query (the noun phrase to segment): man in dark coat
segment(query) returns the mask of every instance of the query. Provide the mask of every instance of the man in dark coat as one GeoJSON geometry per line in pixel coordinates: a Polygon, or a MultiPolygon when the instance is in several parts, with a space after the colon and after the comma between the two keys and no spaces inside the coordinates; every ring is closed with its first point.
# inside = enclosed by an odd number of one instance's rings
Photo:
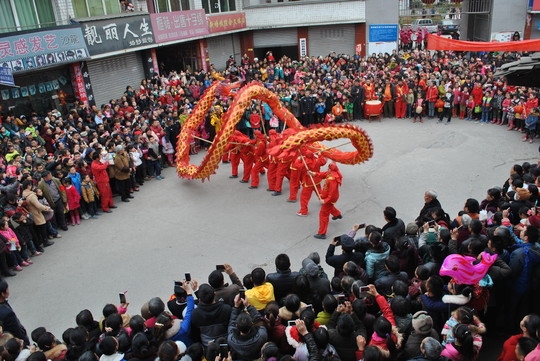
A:
{"type": "Polygon", "coordinates": [[[365,95],[365,91],[363,86],[361,84],[359,79],[355,79],[351,88],[351,94],[353,105],[353,120],[361,120],[363,117],[363,107],[365,95]]]}
{"type": "Polygon", "coordinates": [[[432,219],[430,214],[434,209],[439,208],[443,209],[440,203],[437,198],[439,194],[435,190],[429,189],[424,194],[424,199],[425,203],[418,216],[415,221],[418,226],[421,228],[426,221],[432,219]]]}
{"type": "Polygon", "coordinates": [[[344,234],[340,236],[333,239],[328,248],[325,259],[327,264],[334,267],[334,277],[338,276],[343,270],[343,266],[346,262],[351,261],[355,262],[358,265],[363,268],[365,263],[364,260],[364,254],[358,251],[354,251],[355,245],[354,239],[349,236],[344,234]],[[342,249],[342,253],[338,255],[335,255],[335,246],[341,245],[342,249]]]}
{"type": "Polygon", "coordinates": [[[8,302],[9,292],[9,288],[7,282],[4,280],[0,280],[0,322],[2,322],[2,327],[4,332],[10,333],[15,337],[22,340],[26,346],[30,345],[26,330],[23,326],[13,310],[11,306],[8,302]]]}
{"type": "Polygon", "coordinates": [[[316,98],[312,96],[310,90],[306,89],[304,96],[300,98],[299,105],[300,120],[303,126],[307,127],[311,124],[315,124],[315,112],[316,98]]]}
{"type": "Polygon", "coordinates": [[[272,284],[274,289],[274,296],[276,301],[281,304],[281,301],[287,294],[295,292],[296,277],[300,274],[297,272],[292,272],[290,268],[290,260],[287,254],[278,254],[275,259],[276,271],[275,273],[268,273],[266,280],[272,284]]]}

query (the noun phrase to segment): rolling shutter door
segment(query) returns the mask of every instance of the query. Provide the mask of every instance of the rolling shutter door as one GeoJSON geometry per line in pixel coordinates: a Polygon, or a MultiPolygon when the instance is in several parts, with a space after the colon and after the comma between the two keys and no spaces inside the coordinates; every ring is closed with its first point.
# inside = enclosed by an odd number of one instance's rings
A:
{"type": "Polygon", "coordinates": [[[308,31],[308,56],[325,56],[329,54],[333,51],[337,54],[342,54],[355,55],[355,27],[353,23],[349,25],[324,26],[310,27],[308,31]]]}
{"type": "Polygon", "coordinates": [[[254,46],[256,48],[270,47],[277,46],[298,46],[297,31],[296,27],[290,29],[276,29],[259,31],[255,31],[253,36],[254,46]]]}
{"type": "Polygon", "coordinates": [[[131,86],[135,89],[138,89],[141,81],[145,76],[142,62],[138,51],[126,54],[103,59],[100,59],[88,62],[88,69],[95,99],[95,103],[99,108],[103,104],[107,103],[112,99],[119,99],[124,93],[127,86],[131,86]]]}
{"type": "Polygon", "coordinates": [[[211,63],[215,66],[216,70],[220,71],[224,70],[227,61],[230,55],[233,55],[238,64],[241,56],[239,53],[240,51],[240,42],[237,33],[229,36],[222,36],[207,38],[208,55],[211,63]]]}

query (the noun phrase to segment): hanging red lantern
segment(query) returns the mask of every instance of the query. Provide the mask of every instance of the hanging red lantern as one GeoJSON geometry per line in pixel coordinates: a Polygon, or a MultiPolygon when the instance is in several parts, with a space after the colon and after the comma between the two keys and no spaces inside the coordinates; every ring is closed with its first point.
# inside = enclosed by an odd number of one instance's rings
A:
{"type": "Polygon", "coordinates": [[[422,3],[430,5],[435,3],[435,0],[422,0],[422,3]]]}
{"type": "Polygon", "coordinates": [[[464,0],[451,0],[452,3],[457,3],[458,4],[462,2],[464,0]]]}

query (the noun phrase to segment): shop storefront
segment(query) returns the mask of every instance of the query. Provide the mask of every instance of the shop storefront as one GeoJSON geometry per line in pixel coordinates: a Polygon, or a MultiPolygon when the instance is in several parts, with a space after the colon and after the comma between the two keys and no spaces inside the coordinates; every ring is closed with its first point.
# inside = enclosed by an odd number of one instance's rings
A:
{"type": "Polygon", "coordinates": [[[167,74],[172,70],[178,71],[188,69],[192,71],[200,69],[203,64],[204,54],[201,53],[200,39],[209,35],[208,22],[203,9],[198,10],[182,11],[152,14],[150,16],[155,34],[156,43],[160,46],[156,49],[156,53],[159,71],[167,74]]]}
{"type": "Polygon", "coordinates": [[[147,56],[144,50],[155,46],[154,32],[149,15],[136,16],[122,17],[106,20],[83,22],[81,26],[88,49],[92,59],[82,66],[87,66],[88,78],[86,87],[91,88],[93,94],[88,95],[90,103],[99,106],[108,102],[112,99],[118,99],[126,90],[127,85],[136,89],[140,86],[141,80],[150,75],[145,73],[146,60],[147,56]]]}
{"type": "Polygon", "coordinates": [[[260,30],[253,32],[253,36],[254,56],[260,59],[263,59],[268,51],[272,51],[274,58],[278,59],[285,55],[293,59],[297,59],[299,52],[297,28],[288,28],[284,29],[260,30]]]}
{"type": "Polygon", "coordinates": [[[55,108],[65,113],[75,99],[74,91],[71,80],[70,65],[88,59],[88,51],[80,27],[76,26],[52,27],[44,31],[32,32],[20,32],[16,34],[8,34],[0,39],[0,66],[12,69],[15,87],[0,86],[1,108],[2,113],[9,111],[16,115],[35,113],[42,114],[51,109],[55,108]]]}

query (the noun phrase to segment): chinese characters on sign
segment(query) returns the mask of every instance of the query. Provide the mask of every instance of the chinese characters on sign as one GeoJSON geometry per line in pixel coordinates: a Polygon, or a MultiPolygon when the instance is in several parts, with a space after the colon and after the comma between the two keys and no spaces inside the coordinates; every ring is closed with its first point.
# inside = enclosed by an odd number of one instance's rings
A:
{"type": "Polygon", "coordinates": [[[246,28],[246,18],[245,13],[237,13],[216,15],[208,16],[209,28],[210,33],[215,33],[240,29],[246,28]]]}
{"type": "Polygon", "coordinates": [[[8,36],[0,38],[0,66],[6,68],[10,68],[14,73],[56,64],[67,63],[83,60],[88,58],[88,52],[80,27],[63,27],[61,28],[53,28],[43,31],[8,36]]]}
{"type": "Polygon", "coordinates": [[[204,10],[200,9],[201,10],[181,11],[165,13],[151,14],[150,16],[155,35],[156,43],[160,43],[200,36],[209,34],[207,19],[204,10]]]}
{"type": "Polygon", "coordinates": [[[302,58],[307,56],[307,39],[305,38],[300,38],[299,41],[299,49],[300,57],[302,58]]]}
{"type": "Polygon", "coordinates": [[[126,17],[113,19],[88,22],[82,24],[82,30],[84,34],[84,38],[88,47],[90,55],[95,55],[138,47],[147,45],[154,44],[154,34],[151,22],[149,16],[142,16],[126,17]]]}

